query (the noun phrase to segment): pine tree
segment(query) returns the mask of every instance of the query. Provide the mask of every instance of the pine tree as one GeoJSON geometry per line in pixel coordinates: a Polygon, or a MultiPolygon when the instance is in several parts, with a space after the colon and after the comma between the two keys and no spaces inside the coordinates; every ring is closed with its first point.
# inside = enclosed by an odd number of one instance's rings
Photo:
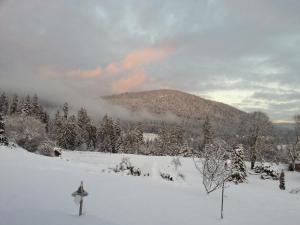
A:
{"type": "Polygon", "coordinates": [[[246,181],[247,174],[246,171],[246,166],[244,160],[244,150],[242,145],[237,145],[237,147],[233,149],[231,156],[232,173],[230,179],[228,180],[232,181],[237,184],[240,183],[242,183],[246,181]]]}
{"type": "Polygon", "coordinates": [[[67,102],[65,103],[64,103],[63,107],[64,119],[67,120],[68,119],[69,107],[67,102]]]}
{"type": "Polygon", "coordinates": [[[64,148],[67,149],[74,150],[78,147],[77,140],[77,130],[76,117],[73,115],[72,117],[71,115],[67,121],[64,118],[63,127],[63,131],[64,137],[63,144],[65,145],[64,148]]]}
{"type": "Polygon", "coordinates": [[[16,94],[14,94],[12,102],[10,108],[10,113],[8,114],[12,115],[16,114],[18,109],[18,102],[19,104],[18,95],[16,94]]]}
{"type": "Polygon", "coordinates": [[[28,95],[27,94],[26,99],[23,105],[22,106],[22,114],[26,116],[31,116],[32,110],[32,105],[30,95],[28,95]]]}
{"type": "Polygon", "coordinates": [[[30,115],[38,119],[40,119],[41,114],[40,110],[39,101],[38,103],[38,98],[37,94],[34,94],[33,98],[32,99],[31,107],[30,111],[31,111],[30,115]]]}
{"type": "Polygon", "coordinates": [[[279,183],[280,181],[279,187],[281,190],[285,190],[285,175],[283,170],[282,169],[279,179],[279,183]]]}
{"type": "Polygon", "coordinates": [[[25,102],[24,98],[20,98],[19,103],[17,107],[17,114],[20,115],[21,115],[24,107],[25,102]]]}
{"type": "Polygon", "coordinates": [[[9,114],[8,113],[8,111],[9,105],[8,100],[5,92],[3,92],[0,97],[0,114],[5,115],[9,114]]]}
{"type": "Polygon", "coordinates": [[[49,114],[45,111],[44,113],[42,110],[41,118],[41,122],[45,124],[46,133],[50,132],[49,131],[49,122],[50,118],[49,114]]]}
{"type": "Polygon", "coordinates": [[[52,134],[58,145],[58,146],[62,147],[64,145],[63,142],[62,137],[63,139],[63,134],[62,129],[63,131],[63,125],[59,110],[57,110],[56,114],[55,114],[53,130],[52,129],[52,134]]]}
{"type": "Polygon", "coordinates": [[[0,145],[4,145],[7,146],[8,144],[8,140],[5,133],[5,124],[1,114],[0,115],[0,145]]]}
{"type": "Polygon", "coordinates": [[[82,145],[82,148],[86,149],[89,145],[89,143],[91,139],[89,135],[89,129],[91,125],[91,120],[89,116],[87,115],[87,111],[83,108],[82,108],[78,111],[77,122],[78,128],[79,128],[77,132],[78,138],[79,136],[78,140],[80,140],[79,146],[82,145]]]}

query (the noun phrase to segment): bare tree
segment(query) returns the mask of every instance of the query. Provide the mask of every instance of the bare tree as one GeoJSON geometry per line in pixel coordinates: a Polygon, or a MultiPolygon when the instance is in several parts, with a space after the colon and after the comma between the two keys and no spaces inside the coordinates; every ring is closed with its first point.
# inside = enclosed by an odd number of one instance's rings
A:
{"type": "Polygon", "coordinates": [[[287,151],[290,163],[290,170],[293,171],[295,170],[295,164],[300,155],[300,115],[296,115],[294,116],[295,126],[294,133],[291,138],[290,143],[288,144],[286,149],[287,151]]]}
{"type": "Polygon", "coordinates": [[[203,180],[203,184],[208,195],[209,194],[221,187],[226,180],[231,176],[231,171],[226,165],[226,161],[229,157],[228,148],[225,142],[220,140],[218,141],[214,141],[214,143],[205,146],[204,150],[202,154],[201,159],[194,159],[195,165],[197,169],[201,173],[203,180]]]}

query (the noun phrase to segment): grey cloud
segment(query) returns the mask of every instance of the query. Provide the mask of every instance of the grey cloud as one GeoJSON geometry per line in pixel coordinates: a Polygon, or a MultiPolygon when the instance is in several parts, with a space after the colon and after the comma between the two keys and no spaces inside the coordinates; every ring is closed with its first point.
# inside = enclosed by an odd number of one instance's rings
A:
{"type": "Polygon", "coordinates": [[[22,92],[38,92],[46,98],[62,100],[61,96],[71,102],[78,103],[77,99],[82,99],[81,102],[111,93],[111,83],[122,77],[101,77],[94,79],[78,79],[61,76],[54,79],[46,79],[41,68],[46,66],[58,71],[85,70],[92,70],[98,67],[104,68],[109,63],[118,62],[131,52],[138,49],[155,47],[170,46],[174,48],[174,52],[164,60],[145,66],[145,71],[152,81],[142,87],[146,89],[168,87],[209,96],[212,91],[228,91],[233,90],[237,92],[245,90],[255,93],[234,106],[250,112],[254,103],[269,113],[272,119],[289,119],[291,115],[299,110],[291,101],[298,101],[300,80],[300,16],[299,12],[300,2],[296,0],[279,1],[255,0],[248,1],[232,0],[218,1],[214,0],[164,1],[153,0],[149,1],[129,0],[119,1],[89,0],[91,1],[66,0],[41,1],[37,0],[19,1],[15,0],[7,1],[0,1],[0,88],[22,92]],[[270,83],[276,84],[278,88],[270,87],[270,83]]]}

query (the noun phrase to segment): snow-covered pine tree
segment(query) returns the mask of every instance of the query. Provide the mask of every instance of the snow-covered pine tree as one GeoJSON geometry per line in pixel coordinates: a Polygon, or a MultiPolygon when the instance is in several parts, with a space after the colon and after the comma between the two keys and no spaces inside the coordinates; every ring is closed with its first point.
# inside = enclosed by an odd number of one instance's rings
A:
{"type": "Polygon", "coordinates": [[[0,97],[0,114],[5,115],[9,114],[8,113],[9,106],[8,99],[5,92],[3,92],[0,97]]]}
{"type": "Polygon", "coordinates": [[[19,104],[18,95],[16,94],[14,94],[11,105],[10,106],[10,110],[9,114],[12,115],[16,114],[18,109],[18,102],[19,104]]]}
{"type": "Polygon", "coordinates": [[[279,179],[279,183],[280,181],[279,187],[281,190],[285,190],[285,175],[283,170],[282,169],[279,179]]]}
{"type": "Polygon", "coordinates": [[[65,102],[63,106],[63,111],[64,115],[63,115],[65,120],[67,120],[68,119],[69,107],[67,102],[65,102]]]}
{"type": "Polygon", "coordinates": [[[32,112],[32,105],[30,95],[27,95],[24,103],[22,106],[22,114],[26,116],[30,116],[32,112]]]}
{"type": "Polygon", "coordinates": [[[36,117],[34,118],[40,119],[41,114],[40,110],[39,101],[38,103],[38,98],[37,94],[34,94],[33,99],[32,97],[31,110],[31,116],[36,117]]]}
{"type": "Polygon", "coordinates": [[[76,117],[73,115],[72,117],[71,115],[67,121],[63,119],[64,122],[63,123],[64,142],[65,146],[66,149],[75,150],[77,147],[77,132],[76,125],[77,127],[76,121],[76,117]]]}
{"type": "Polygon", "coordinates": [[[0,145],[4,145],[7,146],[8,144],[8,140],[6,136],[5,129],[5,125],[4,120],[1,114],[0,115],[0,145]]]}
{"type": "Polygon", "coordinates": [[[233,149],[231,156],[231,161],[232,173],[230,178],[228,179],[231,181],[232,181],[237,184],[240,183],[242,183],[246,181],[247,174],[246,171],[246,166],[244,160],[244,150],[243,145],[239,144],[241,145],[237,145],[237,147],[233,149]]]}
{"type": "Polygon", "coordinates": [[[50,132],[49,131],[49,123],[50,117],[49,115],[46,111],[42,111],[41,118],[41,122],[45,124],[46,133],[50,132]]]}
{"type": "Polygon", "coordinates": [[[19,101],[17,108],[17,114],[20,115],[22,114],[22,112],[25,102],[24,98],[20,98],[19,101]]]}
{"type": "Polygon", "coordinates": [[[52,133],[54,140],[58,143],[56,144],[60,147],[66,146],[64,145],[63,134],[63,124],[59,109],[58,111],[57,109],[56,115],[55,113],[54,124],[53,129],[51,133],[52,133]]]}
{"type": "Polygon", "coordinates": [[[143,124],[140,122],[139,122],[136,127],[135,130],[136,136],[136,140],[138,145],[142,145],[144,143],[143,132],[144,134],[143,128],[143,124]]]}
{"type": "Polygon", "coordinates": [[[79,127],[78,132],[79,137],[81,137],[81,145],[85,145],[88,146],[89,142],[89,135],[88,128],[91,124],[91,120],[87,113],[86,109],[82,108],[78,111],[77,119],[77,123],[78,127],[79,127]]]}
{"type": "Polygon", "coordinates": [[[118,136],[120,137],[117,137],[116,144],[115,143],[116,152],[119,153],[123,153],[125,152],[125,148],[124,143],[122,136],[118,136]]]}

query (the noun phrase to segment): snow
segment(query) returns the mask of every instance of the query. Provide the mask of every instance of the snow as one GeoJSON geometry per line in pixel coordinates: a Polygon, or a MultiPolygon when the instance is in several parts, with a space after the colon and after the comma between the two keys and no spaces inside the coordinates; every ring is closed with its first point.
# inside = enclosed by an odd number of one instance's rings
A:
{"type": "Polygon", "coordinates": [[[20,148],[12,149],[0,145],[0,175],[1,179],[0,192],[0,225],[75,225],[79,224],[100,225],[184,225],[214,224],[231,225],[265,225],[269,224],[276,225],[289,223],[296,224],[300,222],[300,193],[291,194],[290,191],[300,189],[300,172],[286,172],[286,191],[280,191],[278,181],[268,180],[261,180],[259,176],[249,175],[247,184],[229,184],[225,191],[225,205],[224,220],[220,220],[220,203],[221,191],[219,190],[209,195],[205,193],[200,175],[195,168],[192,159],[188,158],[180,159],[182,165],[178,170],[185,175],[186,179],[173,182],[162,180],[159,173],[164,172],[177,173],[172,164],[172,157],[161,157],[99,153],[93,152],[73,152],[67,151],[59,158],[52,158],[30,153],[20,148]],[[149,177],[142,177],[124,176],[111,172],[110,168],[115,167],[124,156],[129,157],[132,164],[142,170],[151,172],[149,177]],[[89,194],[84,200],[83,212],[85,216],[77,217],[78,207],[71,195],[78,187],[83,179],[84,187],[89,194]]]}

